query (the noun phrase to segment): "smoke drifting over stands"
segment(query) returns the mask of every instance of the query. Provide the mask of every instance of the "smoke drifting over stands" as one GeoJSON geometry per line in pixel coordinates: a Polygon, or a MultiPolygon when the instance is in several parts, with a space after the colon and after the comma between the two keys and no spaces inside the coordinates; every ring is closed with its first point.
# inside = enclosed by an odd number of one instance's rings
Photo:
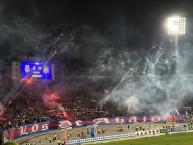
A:
{"type": "MultiPolygon", "coordinates": [[[[115,116],[143,114],[159,114],[174,113],[176,108],[180,113],[184,113],[183,107],[192,107],[192,77],[193,69],[192,64],[192,28],[189,24],[187,34],[179,39],[181,76],[175,76],[175,70],[174,41],[172,37],[168,36],[163,26],[163,22],[169,14],[172,14],[177,11],[187,17],[188,23],[192,23],[192,2],[177,0],[176,5],[171,2],[157,2],[147,1],[143,2],[139,1],[134,2],[122,1],[75,1],[68,2],[62,1],[37,1],[25,0],[15,1],[8,0],[0,2],[0,68],[2,71],[0,78],[0,90],[2,117],[2,122],[8,122],[4,127],[15,126],[28,123],[39,122],[45,120],[55,120],[64,118],[71,119],[93,118],[111,116],[115,116]],[[37,61],[46,61],[53,52],[58,52],[48,61],[55,64],[55,73],[56,79],[53,81],[40,81],[27,84],[19,80],[12,80],[5,72],[4,68],[10,61],[20,61],[24,58],[32,57],[37,61]],[[49,115],[50,110],[59,110],[49,115]],[[53,95],[57,96],[54,98],[50,97],[53,95]],[[28,119],[33,116],[33,120],[28,119]]],[[[186,111],[191,114],[191,109],[186,111]]]]}

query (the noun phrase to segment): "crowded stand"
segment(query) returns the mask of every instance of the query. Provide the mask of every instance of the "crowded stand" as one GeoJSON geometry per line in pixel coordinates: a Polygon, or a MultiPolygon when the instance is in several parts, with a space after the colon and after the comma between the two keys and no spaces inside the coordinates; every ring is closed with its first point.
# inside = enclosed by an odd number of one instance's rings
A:
{"type": "MultiPolygon", "coordinates": [[[[144,111],[137,114],[130,114],[128,113],[126,107],[125,110],[119,110],[118,106],[112,102],[108,102],[103,106],[102,110],[101,110],[99,102],[102,98],[98,98],[95,96],[92,97],[91,95],[86,93],[81,89],[77,89],[76,91],[72,90],[72,93],[67,96],[64,95],[55,99],[49,101],[60,104],[63,109],[58,108],[57,106],[51,107],[46,105],[43,101],[41,97],[41,96],[32,95],[32,93],[27,93],[24,91],[14,99],[10,100],[1,116],[1,129],[6,129],[12,127],[22,126],[23,125],[37,123],[47,121],[51,121],[65,119],[71,120],[84,119],[98,118],[107,117],[124,116],[135,115],[148,115],[149,111],[144,111]]],[[[105,94],[106,93],[102,94],[104,96],[105,94]]]]}
{"type": "MultiPolygon", "coordinates": [[[[66,119],[72,120],[73,119],[84,119],[104,117],[111,116],[117,116],[119,112],[115,107],[109,107],[112,105],[110,104],[105,105],[101,111],[98,103],[101,98],[96,98],[96,96],[92,97],[88,94],[84,93],[81,89],[72,90],[69,94],[65,95],[61,95],[56,98],[48,100],[48,102],[60,104],[62,108],[59,108],[56,106],[51,107],[46,104],[42,98],[43,94],[46,90],[41,89],[44,87],[39,89],[42,93],[37,93],[38,87],[37,82],[32,85],[27,86],[26,88],[21,91],[20,90],[23,86],[14,92],[14,94],[9,94],[14,87],[15,82],[9,81],[8,82],[6,78],[3,83],[8,85],[6,86],[2,86],[1,91],[2,95],[3,94],[13,95],[6,100],[1,99],[5,102],[3,107],[0,121],[1,125],[1,129],[6,129],[11,127],[15,127],[27,124],[37,123],[40,122],[57,120],[66,119]]],[[[56,85],[51,82],[49,85],[50,88],[56,85]]],[[[22,84],[25,85],[27,84],[22,84]]]]}
{"type": "Polygon", "coordinates": [[[16,127],[28,124],[39,123],[39,122],[50,121],[65,119],[71,119],[69,120],[76,119],[82,119],[97,118],[111,116],[115,116],[114,109],[105,110],[103,111],[97,110],[96,103],[95,101],[95,103],[82,99],[80,100],[85,102],[79,102],[81,101],[76,99],[81,99],[78,97],[71,102],[62,104],[65,108],[65,114],[63,114],[63,112],[59,110],[51,110],[45,106],[42,102],[33,102],[33,106],[30,106],[30,101],[25,99],[25,96],[22,96],[15,99],[3,113],[1,116],[1,124],[3,129],[6,129],[12,127],[16,127]]]}
{"type": "MultiPolygon", "coordinates": [[[[51,89],[55,84],[52,82],[48,84],[50,91],[45,90],[39,87],[39,82],[34,82],[34,84],[31,84],[21,91],[17,91],[18,95],[7,100],[7,104],[4,107],[3,113],[1,114],[0,125],[0,129],[2,134],[4,130],[22,126],[32,124],[49,121],[58,121],[63,119],[72,120],[92,119],[96,118],[111,117],[123,116],[142,115],[148,115],[151,113],[147,110],[143,110],[143,112],[137,112],[137,114],[132,114],[128,113],[126,108],[119,109],[119,106],[112,102],[106,102],[101,109],[100,102],[103,97],[109,94],[104,89],[106,84],[104,82],[97,84],[98,82],[93,83],[89,82],[88,85],[98,90],[97,86],[101,88],[101,92],[100,93],[101,97],[90,94],[80,87],[76,87],[71,90],[66,94],[58,93],[60,95],[53,95],[54,91],[51,89]],[[45,92],[50,97],[44,98],[42,97],[45,92]],[[38,88],[41,93],[37,93],[38,88]],[[51,103],[53,106],[49,106],[49,103],[51,103]],[[45,103],[45,99],[46,99],[48,104],[45,103]],[[58,104],[54,105],[53,104],[58,104]]],[[[146,128],[140,125],[130,126],[128,124],[128,129],[136,131],[143,130],[150,126],[148,124],[146,128]]],[[[122,132],[123,130],[127,131],[127,126],[118,125],[113,131],[122,132]]],[[[98,134],[99,132],[103,133],[107,130],[103,128],[98,128],[98,134]]],[[[11,87],[11,83],[9,88],[3,89],[3,91],[10,91],[11,87]]],[[[191,112],[191,107],[189,107],[189,112],[191,112]]],[[[184,110],[179,110],[180,114],[184,110]]],[[[81,138],[81,129],[79,135],[81,138]]],[[[75,83],[70,80],[71,84],[75,83]]],[[[187,109],[186,107],[181,109],[187,109]]],[[[86,132],[84,129],[84,135],[86,132]]],[[[154,113],[157,114],[156,110],[154,113]]]]}
{"type": "Polygon", "coordinates": [[[108,103],[104,106],[102,110],[100,110],[100,106],[97,106],[97,101],[95,100],[88,100],[88,98],[80,97],[69,97],[68,101],[61,99],[57,102],[61,103],[65,110],[64,112],[61,111],[56,108],[51,109],[44,105],[42,101],[36,98],[30,99],[31,98],[26,99],[26,96],[19,96],[14,100],[13,100],[5,110],[1,116],[1,129],[6,129],[12,127],[16,127],[28,124],[32,124],[41,122],[58,120],[65,119],[73,120],[82,119],[100,118],[105,117],[124,116],[128,115],[127,112],[122,112],[116,109],[116,106],[112,107],[113,103],[108,103]]]}
{"type": "Polygon", "coordinates": [[[72,94],[76,96],[71,96],[65,97],[65,96],[57,98],[56,100],[50,100],[56,102],[59,104],[61,104],[62,110],[56,107],[52,108],[53,107],[46,106],[42,100],[41,96],[34,96],[28,93],[28,95],[24,90],[23,92],[13,99],[12,97],[4,107],[4,110],[1,116],[1,121],[0,119],[1,126],[1,130],[7,129],[12,127],[16,127],[28,124],[38,123],[41,122],[58,120],[65,119],[69,119],[69,120],[96,118],[113,116],[117,116],[119,112],[114,107],[110,107],[111,105],[112,104],[108,104],[104,106],[103,110],[100,110],[100,107],[96,104],[98,104],[98,100],[89,96],[84,98],[83,94],[79,92],[74,92],[76,93],[72,94]],[[83,96],[77,94],[79,93],[83,96]]]}

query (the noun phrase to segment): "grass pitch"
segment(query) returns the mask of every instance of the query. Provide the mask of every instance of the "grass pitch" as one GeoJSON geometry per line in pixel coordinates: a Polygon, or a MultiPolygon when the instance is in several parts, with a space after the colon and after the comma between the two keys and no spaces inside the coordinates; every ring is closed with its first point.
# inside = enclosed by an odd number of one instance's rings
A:
{"type": "Polygon", "coordinates": [[[175,133],[171,135],[165,135],[150,137],[138,138],[132,139],[124,139],[126,140],[119,139],[111,141],[105,143],[100,142],[96,142],[95,144],[110,145],[193,145],[193,132],[188,132],[190,133],[175,133]]]}

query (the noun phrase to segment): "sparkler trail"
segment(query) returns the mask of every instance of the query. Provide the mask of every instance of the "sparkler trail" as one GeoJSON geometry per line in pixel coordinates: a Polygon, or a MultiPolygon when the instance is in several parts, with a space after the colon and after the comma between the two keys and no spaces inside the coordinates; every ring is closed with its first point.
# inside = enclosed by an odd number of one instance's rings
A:
{"type": "Polygon", "coordinates": [[[50,60],[57,52],[55,50],[54,52],[48,59],[45,63],[44,65],[46,65],[50,60]]]}
{"type": "Polygon", "coordinates": [[[21,92],[27,85],[24,85],[21,90],[17,93],[13,99],[9,101],[6,107],[7,108],[17,97],[21,92]]]}
{"type": "MultiPolygon", "coordinates": [[[[53,44],[54,46],[57,42],[58,43],[59,40],[63,40],[64,36],[63,32],[61,32],[58,36],[54,38],[48,43],[43,51],[45,53],[49,47],[50,48],[53,44]]],[[[45,56],[45,55],[44,54],[44,56],[45,56]]]]}
{"type": "Polygon", "coordinates": [[[115,85],[115,87],[110,94],[108,94],[106,98],[104,100],[100,108],[100,110],[101,110],[106,101],[111,95],[113,93],[114,93],[124,80],[131,70],[132,69],[141,61],[141,57],[129,70],[121,80],[118,84],[116,87],[115,85]]]}

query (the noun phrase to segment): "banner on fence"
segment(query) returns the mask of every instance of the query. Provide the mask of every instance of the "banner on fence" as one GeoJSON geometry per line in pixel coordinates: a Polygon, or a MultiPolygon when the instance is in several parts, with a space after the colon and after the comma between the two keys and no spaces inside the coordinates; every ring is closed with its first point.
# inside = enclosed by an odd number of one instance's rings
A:
{"type": "MultiPolygon", "coordinates": [[[[154,116],[133,116],[129,117],[120,117],[100,118],[93,119],[79,120],[63,120],[59,121],[47,122],[40,123],[27,125],[25,126],[19,127],[12,129],[6,131],[8,135],[6,136],[10,139],[19,139],[19,138],[34,134],[41,133],[54,130],[63,129],[73,128],[89,126],[97,126],[109,124],[117,124],[122,123],[120,124],[137,123],[142,123],[151,122],[164,123],[168,121],[168,118],[170,122],[171,120],[171,118],[167,116],[168,117],[154,116]]],[[[177,115],[179,116],[172,116],[172,120],[175,120],[175,122],[182,122],[184,121],[182,117],[183,116],[177,115]]]]}

